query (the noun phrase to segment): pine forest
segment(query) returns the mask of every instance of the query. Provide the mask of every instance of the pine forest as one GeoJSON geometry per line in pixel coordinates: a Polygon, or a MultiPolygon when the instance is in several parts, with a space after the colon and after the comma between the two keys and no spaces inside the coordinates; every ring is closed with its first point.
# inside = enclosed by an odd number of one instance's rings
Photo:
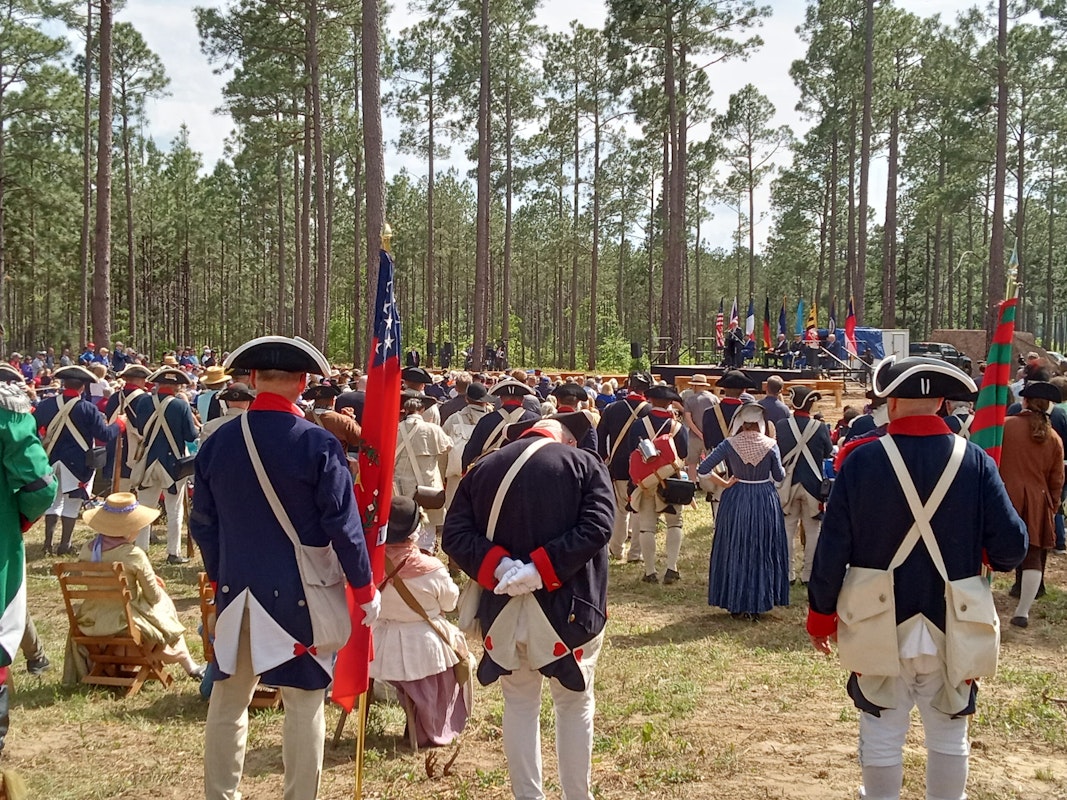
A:
{"type": "Polygon", "coordinates": [[[445,342],[476,353],[503,340],[514,363],[572,369],[624,369],[635,341],[673,361],[703,361],[721,303],[794,310],[799,300],[842,317],[851,298],[860,325],[910,329],[913,339],[943,328],[992,329],[991,311],[1004,296],[1012,269],[1022,287],[1017,323],[1049,348],[1067,340],[1067,177],[1067,86],[1067,2],[994,0],[950,18],[911,13],[892,0],[807,0],[800,37],[806,57],[780,66],[799,90],[802,133],[775,123],[775,108],[756,80],[724,98],[716,88],[724,74],[743,71],[775,9],[752,0],[604,0],[604,25],[550,32],[538,22],[539,0],[399,0],[392,6],[336,0],[231,0],[195,9],[199,53],[226,78],[223,109],[234,121],[221,160],[211,165],[191,146],[187,130],[163,144],[148,135],[150,105],[175,79],[123,13],[139,0],[0,0],[0,350],[124,341],[156,360],[166,348],[210,343],[227,349],[265,332],[305,336],[338,361],[360,363],[365,358],[381,222],[391,225],[405,348],[417,348],[428,362],[445,342]],[[711,215],[730,219],[729,236],[708,236],[711,215]],[[405,153],[404,168],[386,173],[381,154],[405,153]],[[872,191],[872,163],[886,173],[884,194],[872,191]]]}

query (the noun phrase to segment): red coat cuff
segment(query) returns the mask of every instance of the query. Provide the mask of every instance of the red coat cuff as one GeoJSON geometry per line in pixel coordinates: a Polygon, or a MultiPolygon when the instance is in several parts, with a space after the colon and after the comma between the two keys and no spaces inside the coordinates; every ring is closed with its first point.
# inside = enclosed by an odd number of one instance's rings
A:
{"type": "Polygon", "coordinates": [[[357,605],[362,605],[372,600],[376,590],[375,583],[371,582],[361,587],[352,587],[352,591],[357,605]]]}
{"type": "Polygon", "coordinates": [[[809,608],[806,627],[809,635],[819,637],[830,637],[837,633],[837,624],[838,618],[836,614],[822,614],[814,611],[809,608]]]}
{"type": "Polygon", "coordinates": [[[33,521],[29,520],[25,517],[20,514],[20,529],[23,534],[29,531],[33,524],[33,521]]]}
{"type": "Polygon", "coordinates": [[[553,591],[560,588],[562,584],[556,573],[547,553],[542,546],[530,554],[530,560],[536,567],[541,577],[545,589],[549,591],[553,591]]]}
{"type": "Polygon", "coordinates": [[[502,559],[509,556],[509,552],[504,548],[495,544],[487,554],[483,560],[476,577],[477,582],[486,589],[491,590],[495,589],[498,582],[494,574],[502,559]]]}

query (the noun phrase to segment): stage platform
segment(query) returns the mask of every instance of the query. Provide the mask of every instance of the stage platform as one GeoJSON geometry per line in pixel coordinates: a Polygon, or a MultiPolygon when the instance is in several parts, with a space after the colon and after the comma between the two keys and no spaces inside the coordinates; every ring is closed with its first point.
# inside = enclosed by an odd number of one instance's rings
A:
{"type": "MultiPolygon", "coordinates": [[[[699,365],[657,364],[652,366],[650,371],[668,383],[677,385],[677,377],[688,378],[695,374],[704,374],[710,378],[722,376],[726,370],[722,367],[715,365],[699,365]]],[[[762,385],[771,375],[778,375],[785,381],[797,381],[807,379],[815,379],[817,375],[815,370],[811,371],[765,367],[745,367],[741,369],[750,379],[762,385]]]]}

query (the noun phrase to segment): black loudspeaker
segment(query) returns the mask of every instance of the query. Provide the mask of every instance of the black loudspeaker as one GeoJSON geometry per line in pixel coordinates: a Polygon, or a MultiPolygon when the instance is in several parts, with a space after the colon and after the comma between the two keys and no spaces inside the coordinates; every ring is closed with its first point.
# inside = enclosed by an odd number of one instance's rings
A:
{"type": "Polygon", "coordinates": [[[427,351],[428,356],[432,357],[436,355],[436,343],[431,340],[428,340],[426,345],[427,351]]]}
{"type": "Polygon", "coordinates": [[[642,357],[642,346],[640,342],[630,342],[630,355],[632,359],[638,359],[642,357]]]}

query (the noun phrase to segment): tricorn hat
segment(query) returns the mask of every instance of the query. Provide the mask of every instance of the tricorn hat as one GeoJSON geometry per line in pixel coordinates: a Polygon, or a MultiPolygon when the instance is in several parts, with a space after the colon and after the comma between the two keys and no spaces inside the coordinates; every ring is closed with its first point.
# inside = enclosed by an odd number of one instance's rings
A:
{"type": "Polygon", "coordinates": [[[897,360],[896,356],[889,356],[880,363],[873,377],[873,390],[877,397],[969,399],[977,389],[974,381],[957,367],[944,361],[923,357],[909,357],[897,360]]]}
{"type": "Polygon", "coordinates": [[[678,402],[682,402],[681,396],[673,386],[665,385],[655,385],[646,390],[645,395],[647,399],[668,400],[678,402]]]}
{"type": "Polygon", "coordinates": [[[153,372],[142,364],[128,364],[117,376],[125,379],[136,378],[148,379],[153,372]]]}
{"type": "Polygon", "coordinates": [[[727,370],[717,382],[717,387],[721,389],[738,389],[742,390],[749,389],[755,390],[759,388],[742,370],[727,370]]]}
{"type": "Polygon", "coordinates": [[[628,376],[628,385],[631,390],[638,391],[645,390],[652,386],[654,381],[650,373],[643,371],[635,371],[628,376]]]}
{"type": "Polygon", "coordinates": [[[589,400],[589,396],[583,387],[576,383],[570,383],[564,382],[552,390],[551,395],[562,401],[563,400],[574,401],[565,404],[573,407],[575,402],[583,402],[589,400]]]}
{"type": "Polygon", "coordinates": [[[174,386],[179,385],[187,385],[191,383],[191,380],[187,374],[180,369],[171,367],[162,367],[150,376],[149,379],[153,384],[174,386]]]}
{"type": "Polygon", "coordinates": [[[5,362],[0,362],[0,382],[7,383],[24,383],[24,375],[17,369],[5,362]]]}
{"type": "Polygon", "coordinates": [[[103,506],[83,512],[83,519],[94,531],[109,536],[129,538],[139,533],[141,529],[155,521],[160,515],[160,510],[139,504],[136,495],[129,493],[113,493],[107,497],[103,506]]]}
{"type": "Polygon", "coordinates": [[[406,541],[418,529],[420,518],[419,507],[413,499],[405,496],[393,496],[388,522],[386,544],[397,544],[406,541]]]}
{"type": "Polygon", "coordinates": [[[320,383],[309,387],[301,396],[306,400],[314,400],[339,396],[343,392],[333,380],[325,380],[320,383]]]}
{"type": "Polygon", "coordinates": [[[790,403],[794,409],[801,410],[809,410],[816,401],[821,399],[821,393],[807,386],[800,385],[792,387],[790,391],[790,403]]]}
{"type": "Polygon", "coordinates": [[[534,394],[533,390],[524,383],[509,377],[498,382],[489,390],[489,394],[495,396],[521,396],[534,394]]]}
{"type": "Polygon", "coordinates": [[[403,369],[401,373],[401,377],[405,382],[425,385],[433,383],[433,377],[428,371],[421,367],[414,366],[403,369]]]}
{"type": "Polygon", "coordinates": [[[587,411],[575,411],[554,414],[541,418],[535,418],[508,425],[505,431],[505,436],[508,441],[515,441],[539,422],[546,420],[554,420],[564,426],[580,443],[592,426],[592,419],[587,411]]]}
{"type": "Polygon", "coordinates": [[[1031,381],[1026,384],[1019,393],[1020,397],[1045,399],[1055,404],[1062,402],[1062,396],[1058,387],[1049,382],[1043,381],[1031,381]]]}
{"type": "Polygon", "coordinates": [[[311,343],[298,337],[263,336],[245,343],[230,353],[223,365],[227,370],[233,367],[251,370],[273,370],[296,373],[309,373],[327,376],[331,374],[331,367],[325,356],[311,343]]]}
{"type": "Polygon", "coordinates": [[[69,380],[74,380],[93,384],[96,380],[96,376],[89,370],[83,366],[75,365],[68,366],[59,368],[54,374],[56,378],[62,381],[69,380]]]}
{"type": "Polygon", "coordinates": [[[255,390],[249,388],[246,384],[239,382],[235,382],[225,389],[218,393],[217,398],[222,401],[227,402],[232,402],[251,401],[255,399],[256,394],[255,390]]]}
{"type": "Polygon", "coordinates": [[[400,395],[400,399],[401,411],[406,400],[415,399],[420,400],[424,409],[434,406],[437,402],[436,398],[414,390],[408,389],[404,389],[400,395]]]}

